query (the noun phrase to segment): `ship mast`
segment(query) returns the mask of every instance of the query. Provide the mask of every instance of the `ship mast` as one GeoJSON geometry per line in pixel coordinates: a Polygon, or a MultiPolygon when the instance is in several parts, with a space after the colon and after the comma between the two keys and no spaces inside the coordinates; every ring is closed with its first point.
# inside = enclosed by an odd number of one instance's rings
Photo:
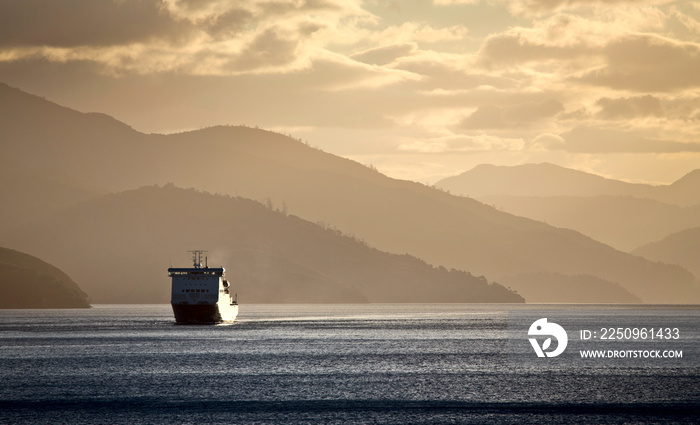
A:
{"type": "MultiPolygon", "coordinates": [[[[202,250],[191,250],[193,251],[188,251],[192,253],[193,266],[195,268],[201,268],[202,266],[202,255],[208,251],[202,250]]],[[[205,258],[205,263],[206,261],[206,256],[205,258]]]]}

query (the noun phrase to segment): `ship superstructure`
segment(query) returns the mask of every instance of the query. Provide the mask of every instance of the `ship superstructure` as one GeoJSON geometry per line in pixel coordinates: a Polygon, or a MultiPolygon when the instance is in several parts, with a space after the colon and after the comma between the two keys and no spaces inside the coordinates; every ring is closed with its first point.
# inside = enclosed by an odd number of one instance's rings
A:
{"type": "Polygon", "coordinates": [[[238,306],[237,299],[231,296],[229,284],[225,277],[225,271],[223,267],[212,268],[208,267],[206,257],[204,267],[202,263],[202,256],[205,251],[201,250],[191,251],[193,256],[193,268],[169,268],[168,273],[172,280],[171,304],[177,323],[217,323],[234,321],[238,313],[238,306]]]}

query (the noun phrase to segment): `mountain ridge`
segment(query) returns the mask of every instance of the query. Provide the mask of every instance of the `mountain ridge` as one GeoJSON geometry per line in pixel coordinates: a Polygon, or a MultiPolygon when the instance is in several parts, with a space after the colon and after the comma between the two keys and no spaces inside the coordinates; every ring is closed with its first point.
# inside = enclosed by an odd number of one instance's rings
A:
{"type": "MultiPolygon", "coordinates": [[[[312,222],[329,223],[385,252],[411,254],[433,264],[486,276],[493,280],[530,272],[547,272],[568,275],[588,274],[621,285],[647,302],[680,302],[696,296],[692,274],[679,267],[653,263],[613,249],[578,233],[502,212],[469,198],[453,196],[418,183],[392,179],[353,161],[324,152],[282,135],[263,130],[240,127],[219,127],[169,135],[146,135],[125,130],[120,136],[96,135],[90,124],[82,124],[86,114],[76,113],[68,126],[74,130],[69,141],[51,129],[52,120],[45,121],[30,108],[22,113],[42,126],[43,136],[29,141],[36,147],[50,144],[52,152],[61,151],[61,157],[43,156],[48,171],[64,173],[73,179],[90,183],[106,191],[125,190],[145,185],[171,182],[180,187],[194,187],[212,193],[228,194],[282,205],[291,213],[312,222]],[[107,148],[96,149],[92,139],[99,136],[107,148]]],[[[19,162],[32,160],[15,147],[28,138],[15,126],[13,131],[21,136],[18,140],[3,138],[3,145],[19,162]]],[[[0,116],[0,125],[11,128],[15,122],[0,116]]]]}
{"type": "Polygon", "coordinates": [[[599,195],[586,197],[580,196],[559,196],[537,197],[498,195],[478,197],[480,201],[516,215],[527,217],[561,227],[573,229],[625,252],[629,252],[640,246],[662,238],[671,233],[683,230],[700,224],[700,204],[685,207],[666,203],[649,198],[639,198],[628,196],[599,195]]]}
{"type": "Polygon", "coordinates": [[[630,196],[655,199],[662,202],[688,206],[700,203],[700,195],[694,189],[700,186],[700,169],[692,170],[676,181],[667,185],[654,185],[638,183],[630,183],[605,177],[544,162],[536,164],[525,164],[513,166],[499,166],[488,164],[481,164],[456,176],[448,177],[435,183],[436,186],[457,194],[478,198],[491,195],[534,196],[542,197],[551,196],[630,196]]]}
{"type": "Polygon", "coordinates": [[[636,184],[604,178],[600,176],[547,163],[513,166],[496,166],[483,164],[457,176],[438,182],[437,186],[463,195],[468,194],[478,200],[513,214],[541,221],[560,227],[573,229],[626,252],[686,228],[700,225],[700,169],[692,170],[671,184],[661,185],[636,184]]]}
{"type": "Polygon", "coordinates": [[[523,302],[522,298],[503,287],[467,273],[436,268],[414,257],[382,252],[335,230],[322,228],[305,220],[266,207],[261,203],[238,197],[228,197],[167,185],[162,187],[152,186],[110,194],[75,206],[41,224],[18,230],[13,237],[14,244],[32,246],[39,240],[43,243],[42,253],[78,276],[95,302],[142,303],[169,302],[166,253],[176,258],[195,245],[208,247],[210,264],[217,263],[227,268],[234,290],[248,302],[523,302]]]}
{"type": "Polygon", "coordinates": [[[700,264],[697,259],[700,258],[700,226],[697,226],[672,233],[661,239],[637,248],[631,253],[657,261],[680,265],[692,272],[700,280],[700,264]]]}
{"type": "Polygon", "coordinates": [[[12,249],[0,247],[0,294],[0,308],[90,308],[90,301],[87,295],[82,290],[66,273],[54,266],[34,256],[12,249]]]}

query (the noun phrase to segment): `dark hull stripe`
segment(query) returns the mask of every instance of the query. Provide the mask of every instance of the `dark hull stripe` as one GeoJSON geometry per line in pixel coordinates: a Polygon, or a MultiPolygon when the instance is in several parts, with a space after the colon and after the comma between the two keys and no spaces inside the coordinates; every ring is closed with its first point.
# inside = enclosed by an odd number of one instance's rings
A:
{"type": "Polygon", "coordinates": [[[176,323],[218,323],[222,321],[222,318],[219,309],[217,305],[208,305],[204,304],[198,305],[184,305],[172,304],[172,306],[175,317],[176,323]]]}

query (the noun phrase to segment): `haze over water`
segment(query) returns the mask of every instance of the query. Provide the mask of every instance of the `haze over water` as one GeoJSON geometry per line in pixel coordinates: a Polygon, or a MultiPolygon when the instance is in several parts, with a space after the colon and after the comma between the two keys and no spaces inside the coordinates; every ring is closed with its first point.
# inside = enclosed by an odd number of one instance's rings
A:
{"type": "MultiPolygon", "coordinates": [[[[700,368],[694,367],[539,367],[509,363],[505,347],[509,312],[535,312],[544,306],[452,304],[362,305],[242,305],[238,323],[220,326],[176,326],[169,305],[97,306],[90,310],[0,311],[0,423],[110,423],[114,424],[179,423],[424,423],[487,422],[496,423],[688,423],[697,418],[700,396],[700,368]]],[[[677,322],[691,346],[698,348],[698,309],[676,308],[677,322]]],[[[617,315],[653,321],[654,308],[604,307],[617,315]]],[[[549,306],[548,311],[585,313],[587,307],[549,306]]]]}

